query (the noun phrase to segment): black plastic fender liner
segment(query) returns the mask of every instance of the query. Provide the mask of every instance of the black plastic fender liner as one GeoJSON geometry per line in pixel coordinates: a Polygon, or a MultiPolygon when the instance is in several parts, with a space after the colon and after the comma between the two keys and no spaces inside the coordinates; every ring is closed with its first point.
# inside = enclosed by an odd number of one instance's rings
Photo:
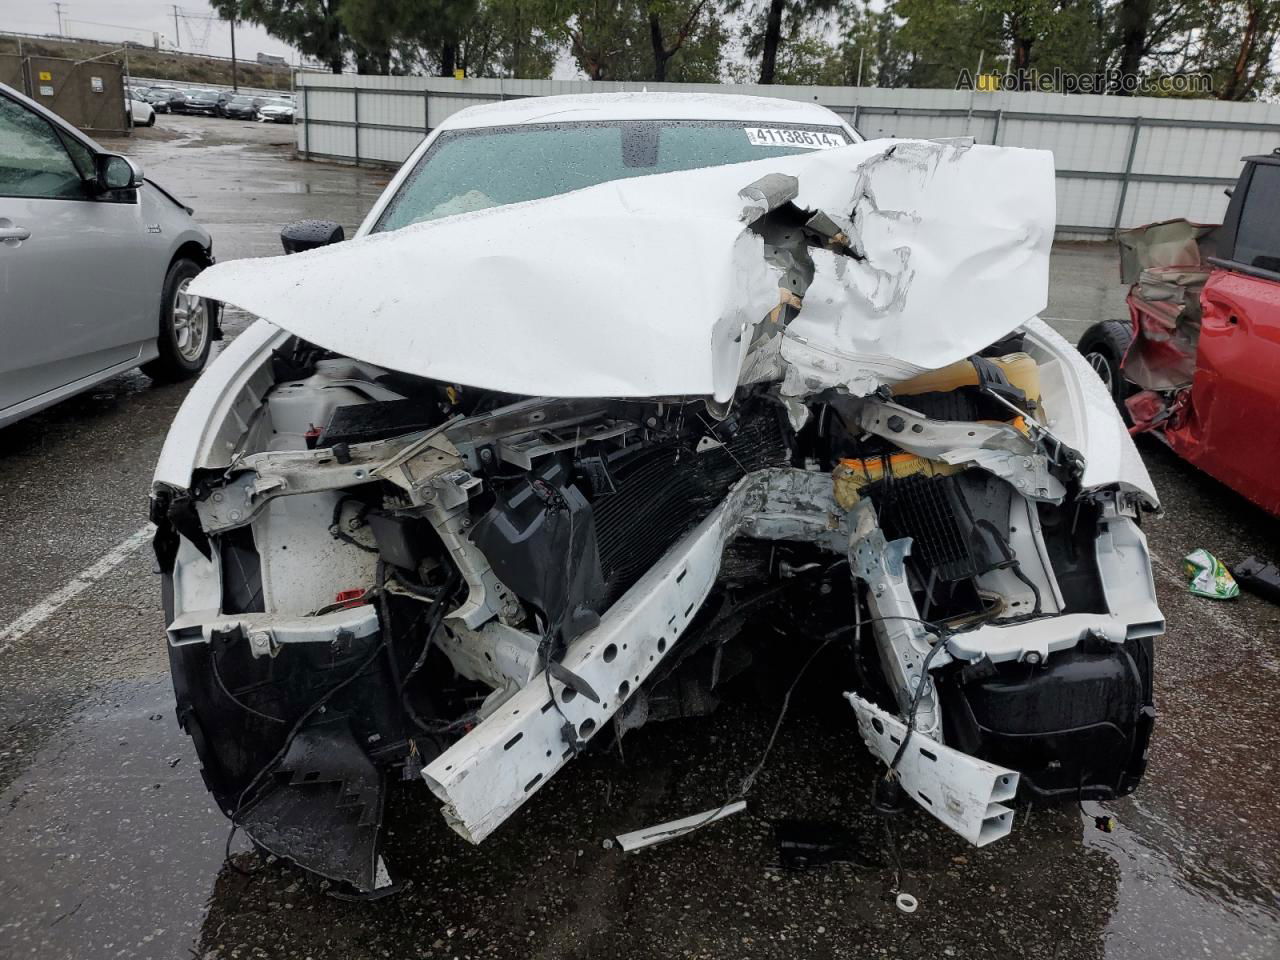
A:
{"type": "Polygon", "coordinates": [[[1052,655],[1045,664],[1001,663],[980,671],[965,667],[949,671],[939,682],[946,743],[960,750],[1020,772],[1020,790],[1034,802],[1085,799],[1105,800],[1133,792],[1144,774],[1155,715],[1152,694],[1153,646],[1151,637],[1116,645],[1106,641],[1086,642],[1070,650],[1052,655]]]}
{"type": "MultiPolygon", "coordinates": [[[[304,710],[353,673],[382,642],[380,633],[361,639],[339,637],[328,643],[288,644],[274,656],[253,657],[239,629],[218,634],[210,641],[167,646],[178,723],[193,740],[204,782],[226,816],[239,805],[240,793],[285,744],[288,731],[304,710]]],[[[400,759],[407,743],[405,721],[398,694],[398,673],[411,649],[416,653],[415,638],[399,638],[326,704],[326,717],[346,717],[358,743],[366,744],[371,761],[381,766],[400,759]]],[[[172,577],[162,577],[162,596],[167,618],[173,619],[172,577]]],[[[418,601],[399,601],[413,606],[418,601]]]]}
{"type": "Polygon", "coordinates": [[[270,786],[237,817],[242,828],[259,846],[329,880],[349,884],[362,894],[372,894],[378,886],[378,859],[385,800],[385,778],[356,740],[347,721],[342,718],[312,725],[298,732],[270,780],[270,786]]]}

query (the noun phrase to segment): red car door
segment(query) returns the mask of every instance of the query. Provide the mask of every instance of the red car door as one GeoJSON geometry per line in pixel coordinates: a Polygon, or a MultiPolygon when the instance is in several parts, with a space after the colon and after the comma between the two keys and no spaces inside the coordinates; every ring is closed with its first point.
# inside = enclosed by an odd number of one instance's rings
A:
{"type": "Polygon", "coordinates": [[[1216,267],[1201,292],[1202,320],[1187,420],[1166,434],[1177,452],[1271,513],[1280,514],[1280,156],[1252,158],[1249,176],[1241,178],[1226,218],[1220,258],[1210,259],[1216,267]]]}

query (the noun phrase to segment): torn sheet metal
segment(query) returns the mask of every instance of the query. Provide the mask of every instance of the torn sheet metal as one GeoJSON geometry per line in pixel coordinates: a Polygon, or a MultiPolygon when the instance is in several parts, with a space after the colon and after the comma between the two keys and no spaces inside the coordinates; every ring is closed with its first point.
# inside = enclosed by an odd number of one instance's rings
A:
{"type": "Polygon", "coordinates": [[[628,853],[664,842],[693,832],[704,826],[745,810],[747,803],[743,800],[737,800],[698,814],[619,835],[615,838],[622,850],[628,853]]]}
{"type": "Polygon", "coordinates": [[[1044,307],[1055,214],[1052,157],[1043,151],[898,140],[863,143],[801,155],[616,181],[545,199],[452,216],[287,257],[224,262],[200,274],[191,292],[240,307],[323,347],[406,373],[516,393],[567,397],[696,394],[727,402],[738,385],[756,328],[778,304],[781,272],[764,258],[764,240],[747,226],[769,201],[739,194],[771,173],[796,178],[796,206],[849,226],[848,253],[814,250],[815,276],[783,344],[773,345],[794,371],[786,391],[795,394],[838,384],[856,392],[955,361],[1002,337],[1044,307]]]}
{"type": "Polygon", "coordinates": [[[1048,415],[1046,425],[1066,447],[1082,454],[1085,461],[1080,483],[1084,490],[1095,490],[1117,483],[1126,491],[1136,494],[1153,509],[1159,505],[1159,499],[1147,469],[1132,439],[1116,416],[1115,404],[1106,388],[1081,354],[1044,321],[1034,318],[1022,325],[1026,335],[1026,350],[1038,364],[1043,406],[1048,415]]]}
{"type": "Polygon", "coordinates": [[[1126,378],[1145,389],[1160,391],[1189,387],[1194,377],[1201,322],[1201,293],[1213,268],[1208,258],[1216,256],[1219,226],[1172,220],[1119,232],[1117,239],[1121,255],[1121,278],[1132,286],[1127,301],[1135,321],[1135,338],[1121,365],[1126,378]]]}
{"type": "Polygon", "coordinates": [[[597,626],[570,643],[560,663],[603,695],[600,704],[573,693],[558,679],[547,680],[541,672],[471,731],[434,759],[422,772],[426,784],[444,805],[445,820],[458,834],[479,844],[554,775],[574,754],[565,744],[564,724],[571,723],[581,741],[589,741],[642,685],[666,651],[682,637],[716,580],[726,544],[739,534],[779,540],[848,543],[843,517],[831,497],[831,483],[824,475],[788,468],[758,470],[739,481],[721,504],[682,539],[604,614],[597,626]]]}

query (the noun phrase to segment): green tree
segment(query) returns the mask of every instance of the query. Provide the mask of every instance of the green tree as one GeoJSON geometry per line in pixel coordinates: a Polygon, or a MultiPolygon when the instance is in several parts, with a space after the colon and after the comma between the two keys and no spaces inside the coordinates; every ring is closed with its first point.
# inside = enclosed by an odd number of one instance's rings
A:
{"type": "Polygon", "coordinates": [[[362,58],[385,73],[391,71],[392,51],[395,50],[396,69],[400,72],[419,72],[426,69],[444,76],[452,76],[458,67],[463,36],[480,16],[480,0],[344,0],[340,18],[355,48],[358,68],[362,58]]]}
{"type": "Polygon", "coordinates": [[[397,71],[392,52],[398,46],[398,33],[395,15],[399,13],[399,4],[382,4],[374,0],[342,0],[342,5],[338,12],[338,18],[347,38],[347,46],[353,51],[357,74],[389,74],[397,71]]]}
{"type": "Polygon", "coordinates": [[[719,80],[726,37],[715,0],[621,0],[615,3],[598,0],[552,0],[552,19],[559,25],[551,30],[554,37],[557,32],[583,72],[592,80],[711,82],[719,80]]]}
{"type": "Polygon", "coordinates": [[[975,71],[981,56],[985,68],[999,68],[998,59],[1004,55],[1005,45],[1001,19],[988,10],[982,0],[898,0],[891,9],[899,24],[892,41],[900,58],[898,84],[913,87],[953,87],[962,70],[975,71]]]}
{"type": "Polygon", "coordinates": [[[557,5],[559,28],[567,40],[569,48],[580,69],[592,80],[626,80],[634,78],[640,71],[639,59],[648,42],[646,25],[641,6],[633,0],[610,2],[606,0],[585,0],[585,2],[563,3],[557,5]]]}
{"type": "Polygon", "coordinates": [[[1142,79],[1192,73],[1209,75],[1215,97],[1227,100],[1249,100],[1277,93],[1274,63],[1280,32],[1280,0],[1119,0],[1107,11],[1110,33],[1110,64],[1124,76],[1142,79]]]}
{"type": "Polygon", "coordinates": [[[1030,84],[1029,72],[1049,73],[1057,68],[1070,73],[1094,73],[1107,61],[1109,36],[1103,0],[967,0],[957,3],[934,0],[897,0],[886,12],[900,19],[900,25],[888,42],[899,59],[896,68],[899,82],[912,86],[953,86],[961,70],[975,71],[980,59],[985,72],[1011,73],[1030,84]]]}
{"type": "Polygon", "coordinates": [[[468,75],[482,76],[498,74],[515,78],[548,78],[552,73],[561,44],[555,35],[550,17],[550,6],[543,0],[484,0],[480,8],[480,15],[469,28],[464,40],[468,75]]]}
{"type": "Polygon", "coordinates": [[[690,3],[677,0],[651,0],[643,5],[647,14],[653,65],[652,79],[659,82],[667,79],[667,69],[669,61],[678,54],[686,42],[698,29],[703,15],[709,12],[714,20],[714,7],[706,0],[690,3]],[[676,24],[674,31],[669,27],[664,27],[664,21],[669,24],[676,24]]]}
{"type": "Polygon", "coordinates": [[[260,25],[272,35],[294,46],[304,55],[327,64],[334,73],[342,73],[350,43],[340,16],[341,0],[211,0],[212,7],[222,18],[248,21],[260,25]]]}
{"type": "Polygon", "coordinates": [[[552,7],[546,0],[344,0],[341,19],[356,49],[359,72],[428,73],[450,76],[459,68],[472,77],[515,76],[537,78],[550,76],[559,46],[547,21],[552,7]],[[364,61],[384,67],[376,71],[361,68],[364,61]],[[361,50],[377,52],[366,54],[362,62],[361,50]]]}
{"type": "Polygon", "coordinates": [[[771,84],[777,82],[779,53],[792,40],[812,46],[812,35],[806,31],[815,19],[831,11],[837,6],[838,0],[729,0],[725,9],[732,14],[746,12],[744,34],[748,58],[760,60],[759,84],[771,84]]]}
{"type": "Polygon", "coordinates": [[[1198,36],[1200,43],[1195,69],[1211,76],[1215,95],[1222,100],[1251,100],[1276,91],[1276,79],[1273,64],[1280,31],[1280,0],[1230,0],[1220,3],[1200,3],[1205,9],[1198,36]]]}
{"type": "MultiPolygon", "coordinates": [[[[833,85],[879,85],[891,69],[887,45],[896,30],[890,5],[880,12],[873,8],[868,0],[862,0],[861,4],[849,4],[841,8],[835,24],[836,32],[834,43],[830,44],[816,82],[833,85]]],[[[793,40],[788,46],[787,60],[797,59],[797,52],[817,39],[824,41],[828,31],[810,28],[810,35],[797,43],[793,40]]],[[[792,76],[793,70],[789,65],[783,76],[792,76]]],[[[820,48],[814,48],[812,56],[820,56],[820,48]]]]}

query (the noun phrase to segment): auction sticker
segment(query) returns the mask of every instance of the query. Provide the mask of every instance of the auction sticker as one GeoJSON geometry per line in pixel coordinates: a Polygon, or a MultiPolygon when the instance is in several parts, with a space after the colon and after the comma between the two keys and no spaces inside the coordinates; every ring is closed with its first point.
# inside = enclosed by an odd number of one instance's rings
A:
{"type": "Polygon", "coordinates": [[[809,149],[824,149],[844,146],[848,143],[843,137],[833,133],[799,129],[756,127],[747,127],[745,130],[749,143],[755,146],[776,146],[809,149]]]}

